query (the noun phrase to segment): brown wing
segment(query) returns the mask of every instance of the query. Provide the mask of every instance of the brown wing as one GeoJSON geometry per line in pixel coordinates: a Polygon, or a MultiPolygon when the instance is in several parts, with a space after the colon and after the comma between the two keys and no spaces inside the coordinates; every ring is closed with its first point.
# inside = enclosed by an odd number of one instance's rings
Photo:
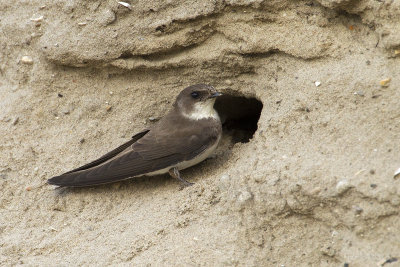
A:
{"type": "Polygon", "coordinates": [[[181,161],[188,160],[196,156],[207,148],[209,143],[214,143],[218,138],[218,131],[213,131],[206,122],[200,122],[199,127],[194,127],[193,121],[189,121],[180,125],[179,129],[176,128],[174,123],[163,123],[161,120],[157,127],[151,130],[140,139],[111,159],[99,165],[85,169],[79,168],[78,172],[70,172],[50,179],[48,183],[63,186],[85,186],[109,183],[121,180],[159,170],[175,165],[181,161]]]}
{"type": "Polygon", "coordinates": [[[178,131],[172,131],[167,133],[163,132],[163,133],[154,132],[154,134],[150,133],[148,137],[132,145],[132,149],[138,153],[144,160],[153,160],[166,157],[173,154],[179,154],[182,156],[181,160],[188,160],[202,152],[210,141],[211,135],[200,132],[190,130],[192,129],[182,130],[178,131]]]}

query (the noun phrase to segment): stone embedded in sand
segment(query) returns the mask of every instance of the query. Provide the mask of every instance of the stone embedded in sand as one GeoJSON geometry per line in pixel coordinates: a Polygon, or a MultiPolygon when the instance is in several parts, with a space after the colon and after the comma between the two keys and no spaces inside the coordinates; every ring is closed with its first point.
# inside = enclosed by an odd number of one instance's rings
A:
{"type": "Polygon", "coordinates": [[[130,10],[132,10],[132,6],[128,3],[120,1],[120,2],[117,3],[129,9],[130,10]]]}
{"type": "Polygon", "coordinates": [[[29,19],[34,22],[39,23],[43,20],[44,17],[42,16],[38,16],[40,17],[33,17],[29,19]]]}
{"type": "Polygon", "coordinates": [[[395,171],[394,176],[395,179],[399,177],[400,173],[400,168],[399,168],[395,171]]]}
{"type": "Polygon", "coordinates": [[[98,19],[99,23],[104,26],[106,26],[114,22],[116,19],[115,13],[111,10],[108,9],[101,13],[101,14],[98,19]]]}
{"type": "Polygon", "coordinates": [[[384,79],[380,81],[380,85],[383,87],[388,87],[391,80],[391,78],[388,78],[384,79]]]}
{"type": "Polygon", "coordinates": [[[20,61],[21,63],[26,64],[33,64],[33,59],[29,56],[23,56],[20,61]]]}
{"type": "Polygon", "coordinates": [[[253,196],[251,192],[245,190],[245,191],[240,192],[240,194],[238,196],[237,201],[241,204],[242,204],[253,198],[253,196]]]}
{"type": "Polygon", "coordinates": [[[356,214],[359,214],[363,212],[363,209],[360,207],[355,205],[352,207],[353,209],[356,214]]]}
{"type": "Polygon", "coordinates": [[[19,121],[19,117],[17,117],[13,119],[12,124],[12,125],[16,125],[19,121]]]}
{"type": "Polygon", "coordinates": [[[352,187],[347,180],[344,179],[344,180],[339,181],[336,186],[336,190],[338,194],[341,194],[345,192],[351,188],[352,187]]]}
{"type": "Polygon", "coordinates": [[[355,94],[353,95],[365,96],[365,93],[362,91],[358,91],[353,93],[355,94]]]}

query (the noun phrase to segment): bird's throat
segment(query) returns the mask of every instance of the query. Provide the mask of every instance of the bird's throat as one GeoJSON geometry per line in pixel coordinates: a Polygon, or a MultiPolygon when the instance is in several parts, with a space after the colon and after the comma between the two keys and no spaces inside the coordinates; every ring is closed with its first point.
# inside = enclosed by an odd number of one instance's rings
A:
{"type": "Polygon", "coordinates": [[[215,119],[219,120],[219,118],[218,114],[214,108],[215,99],[209,99],[209,100],[202,102],[195,103],[191,108],[190,110],[182,110],[182,114],[186,117],[193,120],[210,119],[215,119]]]}

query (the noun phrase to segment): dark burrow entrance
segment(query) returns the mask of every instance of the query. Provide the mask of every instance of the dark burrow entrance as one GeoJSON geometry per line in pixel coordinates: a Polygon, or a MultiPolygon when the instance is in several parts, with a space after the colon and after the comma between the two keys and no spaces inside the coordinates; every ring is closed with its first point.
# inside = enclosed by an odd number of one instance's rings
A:
{"type": "Polygon", "coordinates": [[[224,135],[230,135],[233,143],[247,143],[253,136],[257,129],[257,124],[260,117],[263,106],[262,102],[254,98],[248,98],[241,96],[237,96],[226,94],[217,99],[214,107],[219,114],[222,122],[224,135]]]}

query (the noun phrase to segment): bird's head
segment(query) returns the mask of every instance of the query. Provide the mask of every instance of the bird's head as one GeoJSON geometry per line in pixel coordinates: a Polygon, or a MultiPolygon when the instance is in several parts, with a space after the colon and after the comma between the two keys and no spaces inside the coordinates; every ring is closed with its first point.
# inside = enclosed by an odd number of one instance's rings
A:
{"type": "Polygon", "coordinates": [[[214,109],[214,104],[217,97],[222,95],[221,93],[217,92],[215,88],[212,86],[204,84],[196,84],[188,87],[181,91],[176,100],[174,105],[179,111],[184,116],[195,120],[211,118],[218,118],[218,115],[214,109]]]}

